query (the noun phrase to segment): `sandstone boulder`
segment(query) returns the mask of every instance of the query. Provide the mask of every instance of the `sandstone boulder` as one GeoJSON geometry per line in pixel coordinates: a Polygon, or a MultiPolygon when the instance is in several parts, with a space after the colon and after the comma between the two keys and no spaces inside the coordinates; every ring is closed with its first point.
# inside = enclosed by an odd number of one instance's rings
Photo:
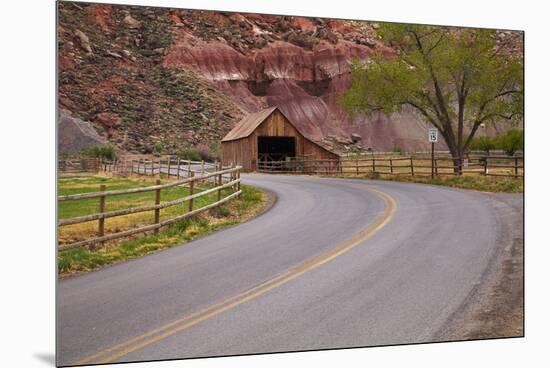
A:
{"type": "Polygon", "coordinates": [[[92,54],[92,50],[89,39],[87,35],[81,31],[77,29],[76,31],[75,29],[75,35],[78,41],[81,48],[89,54],[92,54]]]}
{"type": "Polygon", "coordinates": [[[76,153],[91,146],[103,145],[107,144],[107,141],[99,135],[91,123],[74,117],[71,114],[68,110],[60,110],[58,118],[58,142],[59,154],[70,153],[68,154],[76,153]]]}
{"type": "Polygon", "coordinates": [[[123,22],[125,23],[127,27],[133,29],[137,29],[141,27],[141,23],[130,15],[126,15],[128,16],[124,17],[123,22]]]}

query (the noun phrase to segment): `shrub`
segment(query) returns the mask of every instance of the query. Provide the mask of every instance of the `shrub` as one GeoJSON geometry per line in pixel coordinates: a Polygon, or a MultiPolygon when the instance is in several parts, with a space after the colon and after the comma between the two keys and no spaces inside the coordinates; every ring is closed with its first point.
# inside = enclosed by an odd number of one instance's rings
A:
{"type": "Polygon", "coordinates": [[[398,154],[401,155],[405,152],[404,151],[402,147],[398,145],[394,145],[393,149],[392,150],[393,152],[398,154]]]}
{"type": "Polygon", "coordinates": [[[524,135],[523,130],[513,129],[508,131],[503,135],[498,137],[498,145],[500,149],[504,150],[507,155],[512,156],[519,150],[523,150],[524,146],[524,135]]]}
{"type": "Polygon", "coordinates": [[[103,146],[92,146],[82,150],[80,153],[81,156],[92,157],[97,158],[103,160],[109,160],[111,161],[116,159],[117,155],[116,148],[112,145],[107,145],[103,146]]]}
{"type": "Polygon", "coordinates": [[[218,142],[214,142],[216,143],[212,143],[210,147],[211,149],[214,160],[220,161],[221,159],[221,144],[218,142]]]}
{"type": "Polygon", "coordinates": [[[488,155],[490,151],[496,148],[496,145],[495,138],[490,137],[486,136],[481,136],[483,137],[475,138],[473,139],[471,145],[471,149],[485,151],[488,155]]]}
{"type": "Polygon", "coordinates": [[[216,160],[215,159],[214,154],[212,150],[208,145],[204,144],[200,144],[196,146],[196,150],[199,156],[200,156],[202,160],[211,162],[216,160]]]}
{"type": "Polygon", "coordinates": [[[153,151],[153,155],[157,156],[155,157],[160,157],[164,151],[163,146],[161,142],[157,142],[154,144],[153,151]]]}
{"type": "Polygon", "coordinates": [[[195,161],[199,161],[201,160],[201,156],[200,156],[195,148],[188,148],[184,149],[181,149],[181,150],[177,152],[177,156],[181,159],[195,161]]]}

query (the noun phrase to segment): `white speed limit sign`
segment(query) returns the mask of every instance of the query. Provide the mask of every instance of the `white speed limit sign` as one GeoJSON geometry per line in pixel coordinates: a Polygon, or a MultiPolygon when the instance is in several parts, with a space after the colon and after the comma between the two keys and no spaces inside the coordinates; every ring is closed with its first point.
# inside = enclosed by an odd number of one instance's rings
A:
{"type": "Polygon", "coordinates": [[[430,128],[428,134],[429,142],[432,143],[436,143],[438,140],[438,130],[434,128],[430,128]]]}

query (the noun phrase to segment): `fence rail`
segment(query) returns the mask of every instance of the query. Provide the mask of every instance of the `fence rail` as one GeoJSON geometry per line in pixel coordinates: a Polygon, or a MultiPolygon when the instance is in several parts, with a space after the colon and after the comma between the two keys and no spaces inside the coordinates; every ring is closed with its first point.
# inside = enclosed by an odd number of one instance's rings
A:
{"type": "Polygon", "coordinates": [[[411,156],[406,157],[372,157],[343,158],[339,160],[321,159],[317,160],[299,159],[284,161],[262,161],[258,163],[258,171],[266,173],[295,173],[329,175],[354,175],[377,174],[402,175],[431,175],[435,176],[456,175],[478,175],[521,178],[524,174],[523,156],[472,156],[467,159],[461,160],[452,157],[436,156],[432,162],[431,157],[411,156]]]}
{"type": "Polygon", "coordinates": [[[233,198],[238,197],[242,192],[240,185],[241,181],[240,175],[241,167],[222,168],[221,165],[217,165],[216,170],[197,175],[192,170],[189,177],[163,184],[157,178],[156,185],[146,187],[108,191],[102,184],[97,192],[58,196],[58,201],[77,201],[87,199],[98,199],[99,213],[63,219],[58,220],[59,227],[94,221],[99,223],[96,237],[58,246],[60,251],[86,246],[91,246],[111,240],[149,231],[157,232],[160,228],[201,213],[212,208],[217,207],[233,198]],[[139,227],[109,234],[105,234],[105,219],[124,216],[149,211],[154,211],[154,223],[139,227]],[[105,212],[105,205],[108,197],[140,193],[155,192],[155,204],[128,208],[105,212]],[[171,201],[161,203],[161,190],[177,186],[189,186],[189,194],[171,201]],[[160,221],[160,210],[185,203],[188,202],[187,211],[170,219],[160,221]],[[194,199],[217,192],[217,198],[215,202],[199,208],[193,208],[194,199]],[[215,186],[196,193],[197,183],[213,179],[215,186]],[[230,194],[222,198],[222,191],[228,188],[232,189],[230,194]]]}
{"type": "Polygon", "coordinates": [[[58,161],[58,168],[59,172],[64,173],[72,173],[93,172],[97,172],[99,168],[99,161],[94,158],[85,158],[81,159],[64,159],[58,161]]]}

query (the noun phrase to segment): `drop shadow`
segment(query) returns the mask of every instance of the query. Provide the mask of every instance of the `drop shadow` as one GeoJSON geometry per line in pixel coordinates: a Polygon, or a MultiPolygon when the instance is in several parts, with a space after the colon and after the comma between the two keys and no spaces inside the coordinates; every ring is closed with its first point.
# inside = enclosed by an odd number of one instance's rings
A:
{"type": "Polygon", "coordinates": [[[55,354],[49,353],[34,353],[34,358],[50,365],[54,367],[56,366],[55,354]]]}

